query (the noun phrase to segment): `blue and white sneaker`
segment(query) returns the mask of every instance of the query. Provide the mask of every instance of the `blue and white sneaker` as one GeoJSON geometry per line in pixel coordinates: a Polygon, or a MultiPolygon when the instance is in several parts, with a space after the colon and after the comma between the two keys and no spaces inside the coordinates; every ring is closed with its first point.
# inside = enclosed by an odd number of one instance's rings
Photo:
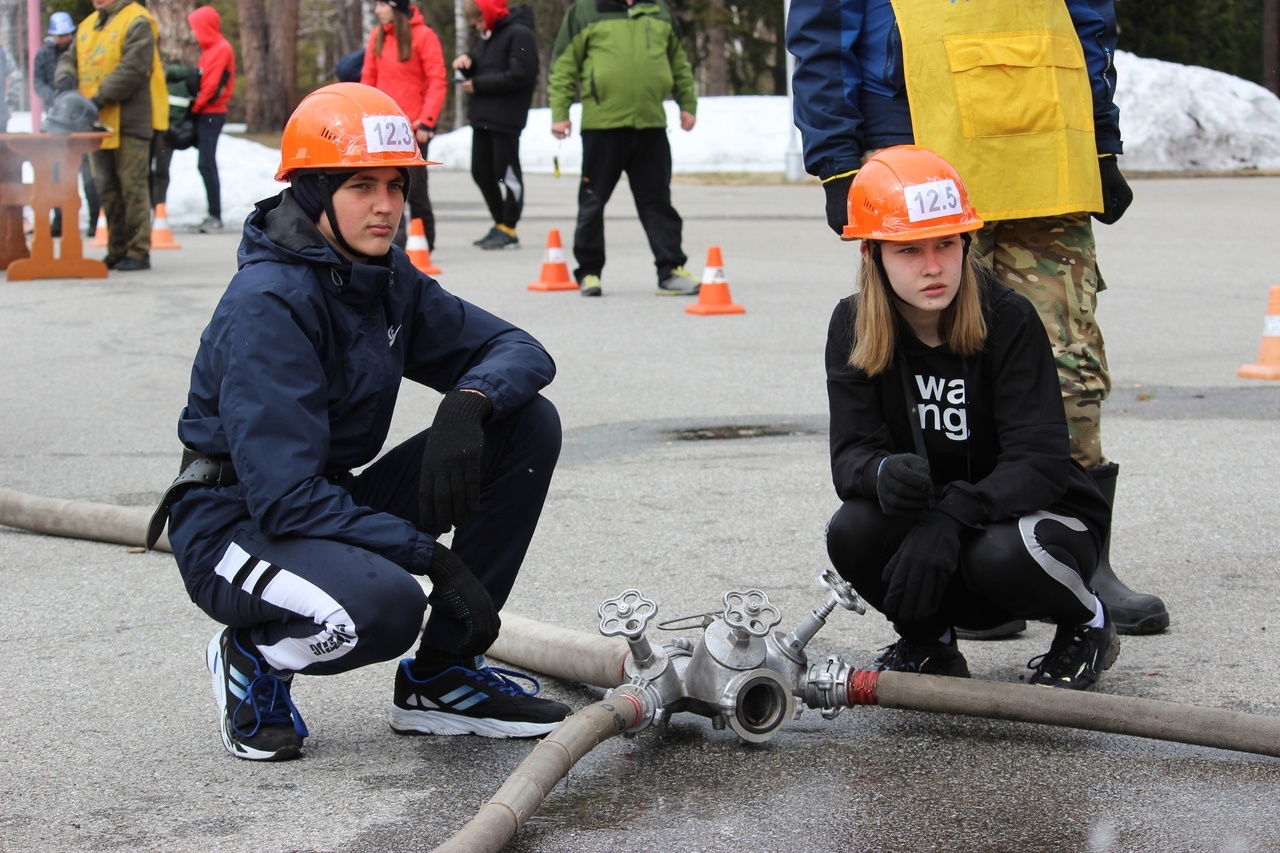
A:
{"type": "Polygon", "coordinates": [[[224,746],[234,757],[251,760],[285,760],[298,757],[309,732],[290,697],[290,689],[293,673],[271,669],[250,642],[240,638],[235,629],[228,627],[216,634],[207,646],[206,659],[212,678],[215,701],[221,713],[221,735],[224,746]]]}
{"type": "Polygon", "coordinates": [[[397,733],[410,734],[462,735],[471,734],[495,738],[521,738],[540,737],[550,733],[572,712],[570,707],[557,701],[536,698],[541,686],[533,676],[487,666],[481,656],[475,669],[456,664],[424,680],[415,679],[410,670],[411,659],[401,660],[396,672],[394,700],[389,724],[397,733]],[[524,690],[513,678],[522,679],[532,684],[532,692],[524,690]]]}

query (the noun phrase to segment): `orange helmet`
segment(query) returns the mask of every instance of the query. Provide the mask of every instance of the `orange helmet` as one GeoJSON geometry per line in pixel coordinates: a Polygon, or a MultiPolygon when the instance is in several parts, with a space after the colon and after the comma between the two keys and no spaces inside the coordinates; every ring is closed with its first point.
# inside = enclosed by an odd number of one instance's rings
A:
{"type": "Polygon", "coordinates": [[[847,203],[848,223],[843,230],[842,239],[905,242],[974,231],[984,224],[970,203],[964,185],[954,167],[933,151],[916,145],[900,145],[881,150],[866,161],[851,184],[847,203]]]}
{"type": "Polygon", "coordinates": [[[302,100],[287,122],[281,139],[281,162],[275,177],[276,181],[288,181],[293,172],[302,169],[335,169],[348,170],[369,167],[389,167],[398,168],[439,164],[422,159],[410,120],[389,95],[373,87],[357,83],[336,83],[317,89],[302,100]]]}

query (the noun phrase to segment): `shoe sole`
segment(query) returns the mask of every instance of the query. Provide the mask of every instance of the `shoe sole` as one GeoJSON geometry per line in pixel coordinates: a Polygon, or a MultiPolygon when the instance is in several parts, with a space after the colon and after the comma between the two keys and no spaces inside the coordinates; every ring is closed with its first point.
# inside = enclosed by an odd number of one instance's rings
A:
{"type": "Polygon", "coordinates": [[[1114,616],[1116,611],[1112,611],[1112,617],[1118,634],[1125,635],[1149,635],[1164,632],[1169,626],[1170,620],[1168,612],[1162,612],[1142,617],[1134,621],[1122,621],[1114,616]]]}
{"type": "Polygon", "coordinates": [[[223,636],[221,632],[213,637],[206,650],[206,662],[210,672],[215,700],[220,716],[220,731],[223,745],[230,754],[240,759],[262,761],[277,761],[293,759],[301,755],[301,748],[287,747],[271,752],[254,749],[232,739],[226,711],[226,681],[220,671],[220,664],[222,660],[221,640],[223,636]]]}
{"type": "Polygon", "coordinates": [[[501,739],[532,738],[545,736],[555,730],[561,723],[523,723],[480,718],[473,718],[451,713],[404,709],[393,704],[390,716],[390,726],[397,733],[411,735],[421,734],[451,736],[470,735],[501,739]]]}
{"type": "Polygon", "coordinates": [[[697,296],[699,293],[699,289],[695,288],[691,290],[671,290],[660,288],[656,289],[656,295],[661,296],[697,296]]]}

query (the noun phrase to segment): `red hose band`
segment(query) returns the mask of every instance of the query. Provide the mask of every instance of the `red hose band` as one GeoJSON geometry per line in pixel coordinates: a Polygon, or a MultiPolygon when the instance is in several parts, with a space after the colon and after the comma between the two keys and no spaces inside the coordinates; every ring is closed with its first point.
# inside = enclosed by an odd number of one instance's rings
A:
{"type": "Polygon", "coordinates": [[[853,673],[847,689],[847,703],[850,707],[858,705],[878,705],[877,690],[879,670],[858,670],[853,673]]]}
{"type": "Polygon", "coordinates": [[[633,726],[644,718],[645,712],[644,705],[639,698],[629,692],[621,692],[610,698],[620,698],[625,699],[631,703],[635,709],[635,719],[632,724],[633,726]]]}

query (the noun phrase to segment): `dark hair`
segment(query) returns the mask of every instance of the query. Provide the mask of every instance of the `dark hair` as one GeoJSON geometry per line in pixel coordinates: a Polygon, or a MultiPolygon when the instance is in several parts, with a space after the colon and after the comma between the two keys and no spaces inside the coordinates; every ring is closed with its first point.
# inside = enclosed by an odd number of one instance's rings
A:
{"type": "MultiPolygon", "coordinates": [[[[397,44],[398,62],[408,62],[412,57],[412,40],[408,15],[397,7],[393,7],[393,25],[397,44]]],[[[385,29],[380,25],[375,31],[374,40],[375,53],[380,57],[382,52],[385,40],[385,29]]]]}

